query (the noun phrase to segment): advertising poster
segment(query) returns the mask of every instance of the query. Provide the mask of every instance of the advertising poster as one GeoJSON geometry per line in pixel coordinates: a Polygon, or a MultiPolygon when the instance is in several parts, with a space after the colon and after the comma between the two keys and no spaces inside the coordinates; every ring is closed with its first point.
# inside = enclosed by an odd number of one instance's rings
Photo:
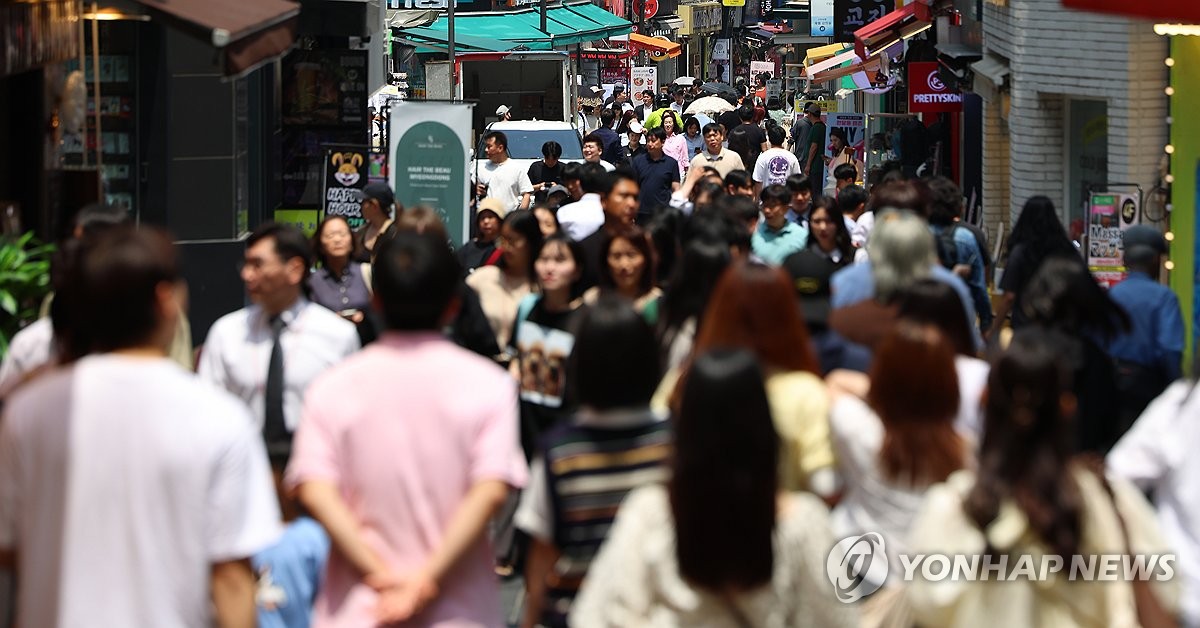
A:
{"type": "Polygon", "coordinates": [[[775,76],[776,72],[775,63],[768,61],[750,61],[750,85],[756,85],[755,80],[759,74],[768,73],[773,77],[775,76]]]}
{"type": "Polygon", "coordinates": [[[631,72],[632,94],[635,96],[645,90],[651,90],[656,94],[658,93],[657,74],[657,67],[632,67],[631,72]]]}
{"type": "Polygon", "coordinates": [[[366,146],[327,146],[325,151],[321,218],[322,222],[327,216],[340,216],[346,219],[351,229],[355,230],[362,226],[365,220],[362,214],[362,191],[369,179],[370,159],[371,154],[366,146]]]}
{"type": "Polygon", "coordinates": [[[282,60],[282,120],[285,125],[350,126],[366,128],[368,91],[367,84],[367,50],[294,50],[282,60]]]}
{"type": "Polygon", "coordinates": [[[1089,205],[1087,249],[1088,253],[1088,265],[1099,283],[1107,288],[1124,279],[1126,273],[1123,263],[1123,234],[1125,230],[1138,223],[1140,214],[1136,195],[1119,193],[1098,193],[1091,196],[1089,205]]]}
{"type": "Polygon", "coordinates": [[[435,210],[442,218],[455,248],[461,246],[469,237],[470,222],[468,199],[468,181],[466,165],[470,157],[469,152],[473,104],[437,102],[402,101],[392,108],[390,132],[389,165],[391,180],[397,201],[406,207],[425,205],[435,210]]]}
{"type": "Polygon", "coordinates": [[[855,149],[855,159],[861,161],[865,159],[866,135],[866,115],[861,113],[830,113],[825,115],[825,122],[827,126],[825,149],[825,156],[832,158],[833,156],[830,146],[831,132],[836,128],[845,131],[849,146],[855,149]]]}

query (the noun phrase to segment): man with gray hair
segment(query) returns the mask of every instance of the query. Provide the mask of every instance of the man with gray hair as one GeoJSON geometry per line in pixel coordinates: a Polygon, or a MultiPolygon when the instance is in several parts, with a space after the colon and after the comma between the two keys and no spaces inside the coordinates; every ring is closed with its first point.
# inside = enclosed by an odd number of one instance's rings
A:
{"type": "Polygon", "coordinates": [[[873,298],[884,300],[920,279],[928,277],[951,286],[962,302],[969,328],[975,330],[976,347],[982,347],[982,341],[977,330],[976,315],[968,288],[961,278],[945,268],[938,262],[934,238],[926,222],[913,211],[885,208],[879,211],[867,246],[871,254],[868,260],[840,270],[831,277],[831,305],[834,309],[843,308],[873,298]]]}

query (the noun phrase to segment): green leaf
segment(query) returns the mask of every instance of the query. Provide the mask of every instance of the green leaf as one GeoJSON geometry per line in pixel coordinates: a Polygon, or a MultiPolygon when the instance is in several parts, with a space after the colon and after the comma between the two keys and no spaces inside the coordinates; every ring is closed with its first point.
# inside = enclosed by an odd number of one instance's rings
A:
{"type": "Polygon", "coordinates": [[[14,316],[17,316],[18,304],[14,296],[6,291],[0,291],[0,309],[5,311],[14,316]]]}

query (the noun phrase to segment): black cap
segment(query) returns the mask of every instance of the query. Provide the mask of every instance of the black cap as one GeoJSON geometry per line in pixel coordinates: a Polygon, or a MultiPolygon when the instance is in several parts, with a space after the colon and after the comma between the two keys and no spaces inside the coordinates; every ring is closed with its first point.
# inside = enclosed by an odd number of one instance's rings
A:
{"type": "Polygon", "coordinates": [[[819,105],[815,102],[811,102],[807,104],[804,110],[806,114],[817,115],[817,116],[821,115],[821,109],[819,105]]]}
{"type": "Polygon", "coordinates": [[[1145,225],[1135,225],[1126,230],[1123,235],[1123,244],[1126,251],[1135,247],[1147,247],[1160,254],[1168,254],[1168,246],[1166,241],[1161,232],[1156,228],[1145,225]]]}
{"type": "Polygon", "coordinates": [[[827,326],[831,307],[831,293],[830,280],[837,268],[834,262],[809,250],[804,250],[790,256],[784,261],[783,266],[792,278],[794,287],[800,300],[802,312],[806,322],[810,325],[827,326]]]}
{"type": "Polygon", "coordinates": [[[362,194],[363,200],[377,200],[385,211],[390,211],[394,202],[394,195],[391,189],[387,184],[380,182],[370,182],[364,188],[362,194]]]}

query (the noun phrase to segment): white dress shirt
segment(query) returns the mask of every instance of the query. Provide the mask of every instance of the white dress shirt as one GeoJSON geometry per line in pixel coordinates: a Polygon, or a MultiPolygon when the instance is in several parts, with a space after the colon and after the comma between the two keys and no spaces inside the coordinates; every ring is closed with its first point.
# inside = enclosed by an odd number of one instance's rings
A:
{"type": "MultiPolygon", "coordinates": [[[[269,318],[259,306],[253,305],[224,316],[213,324],[203,348],[198,370],[200,377],[216,384],[246,402],[260,429],[265,421],[265,388],[273,342],[269,318]]],[[[280,337],[284,355],[284,381],[283,406],[285,422],[289,431],[295,431],[300,420],[303,396],[310,383],[323,372],[357,350],[360,345],[355,326],[324,307],[302,298],[281,314],[285,325],[280,337]]]]}
{"type": "Polygon", "coordinates": [[[1131,481],[1140,488],[1153,491],[1159,524],[1166,540],[1177,555],[1176,574],[1182,574],[1184,593],[1182,599],[1183,625],[1190,627],[1200,626],[1200,483],[1200,458],[1194,454],[1194,447],[1200,437],[1200,391],[1193,382],[1182,380],[1173,384],[1148,407],[1107,456],[1107,466],[1112,474],[1131,481]]]}
{"type": "Polygon", "coordinates": [[[604,215],[600,195],[596,193],[586,193],[579,201],[562,206],[556,214],[561,227],[574,241],[580,241],[598,230],[604,224],[604,215]]]}

